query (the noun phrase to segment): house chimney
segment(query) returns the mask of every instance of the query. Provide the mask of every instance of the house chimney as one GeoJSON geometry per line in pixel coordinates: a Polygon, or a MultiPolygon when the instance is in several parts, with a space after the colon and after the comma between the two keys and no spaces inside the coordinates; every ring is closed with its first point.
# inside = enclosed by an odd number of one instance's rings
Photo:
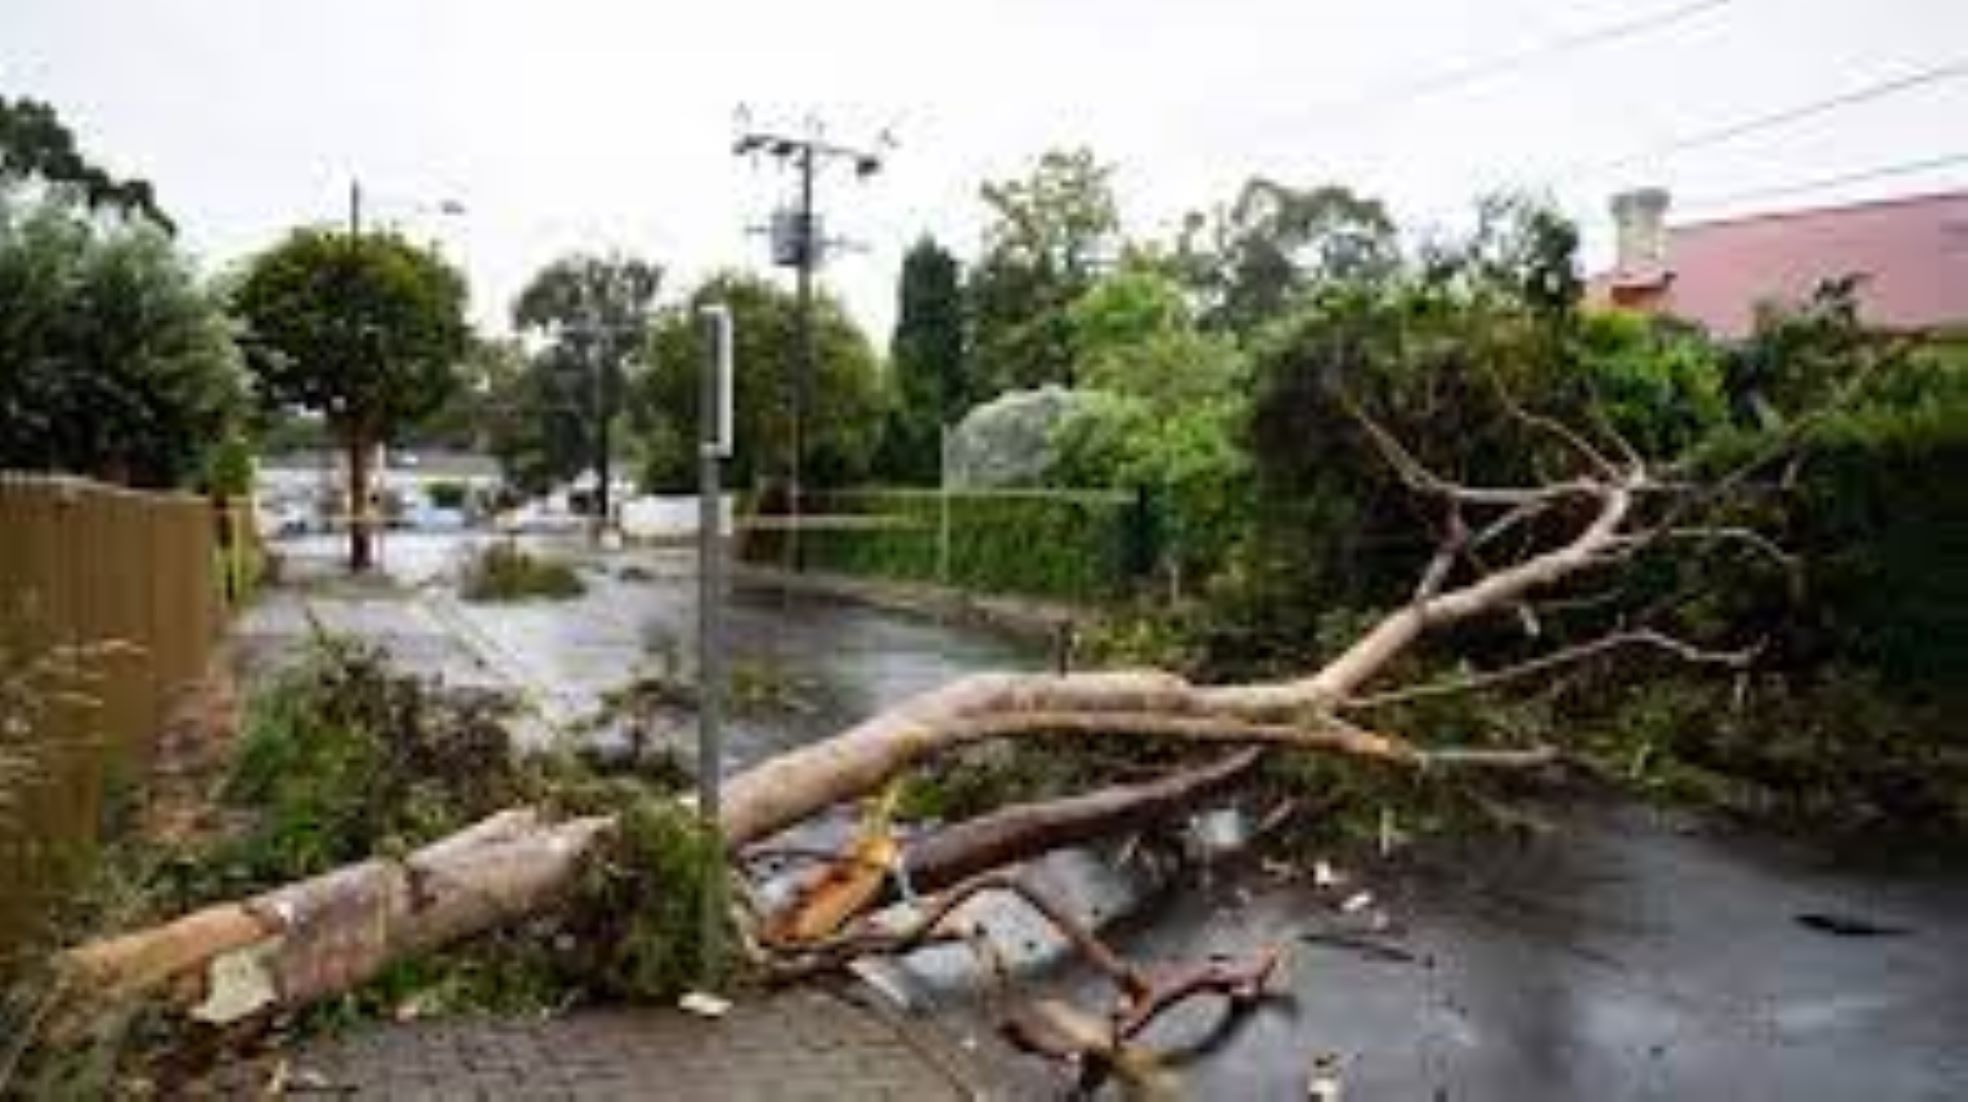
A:
{"type": "Polygon", "coordinates": [[[1612,198],[1611,205],[1617,236],[1615,272],[1620,275],[1650,277],[1666,274],[1666,230],[1664,218],[1670,202],[1669,192],[1663,188],[1649,187],[1618,193],[1612,198]]]}

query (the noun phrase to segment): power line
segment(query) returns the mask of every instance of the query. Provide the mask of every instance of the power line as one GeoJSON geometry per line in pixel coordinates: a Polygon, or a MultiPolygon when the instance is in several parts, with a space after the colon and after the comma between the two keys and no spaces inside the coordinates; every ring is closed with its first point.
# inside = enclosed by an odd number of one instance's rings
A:
{"type": "Polygon", "coordinates": [[[1696,0],[1672,8],[1554,38],[1513,53],[1450,68],[1349,101],[1329,105],[1330,110],[1352,110],[1399,105],[1469,86],[1570,53],[1660,30],[1734,4],[1739,0],[1696,0]]]}
{"type": "Polygon", "coordinates": [[[1968,163],[1968,151],[1943,156],[1895,163],[1843,174],[1784,184],[1751,189],[1694,199],[1686,205],[1697,209],[1723,207],[1749,201],[1786,196],[1913,174],[1968,163]]]}
{"type": "Polygon", "coordinates": [[[1767,130],[1779,128],[1835,111],[1872,102],[1914,89],[1968,76],[1968,59],[1960,59],[1892,79],[1863,86],[1802,104],[1710,129],[1672,138],[1652,146],[1579,170],[1588,173],[1602,173],[1625,167],[1640,161],[1713,146],[1767,130]]]}

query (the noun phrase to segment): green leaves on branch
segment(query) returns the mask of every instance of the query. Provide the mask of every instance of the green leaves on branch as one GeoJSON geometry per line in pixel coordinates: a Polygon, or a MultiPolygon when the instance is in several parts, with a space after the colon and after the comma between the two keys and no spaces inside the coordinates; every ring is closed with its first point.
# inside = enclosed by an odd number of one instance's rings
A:
{"type": "MultiPolygon", "coordinates": [[[[654,322],[649,370],[632,385],[628,408],[631,420],[647,447],[645,481],[656,488],[676,490],[694,486],[701,374],[709,353],[699,307],[714,302],[730,307],[734,326],[736,449],[729,466],[731,485],[744,486],[784,475],[791,445],[789,400],[800,358],[794,296],[758,277],[727,272],[705,281],[682,303],[662,310],[654,322]]],[[[884,398],[875,351],[836,300],[819,294],[814,303],[816,361],[804,431],[803,481],[812,486],[843,485],[867,474],[881,431],[884,398]]]]}
{"type": "Polygon", "coordinates": [[[189,262],[155,226],[97,221],[55,196],[28,203],[16,192],[0,189],[0,427],[0,466],[68,471],[136,485],[160,487],[187,485],[198,477],[207,447],[225,436],[241,409],[244,387],[221,303],[199,282],[189,262]]]}
{"type": "Polygon", "coordinates": [[[433,253],[389,232],[355,237],[319,229],[300,229],[252,262],[235,294],[235,306],[247,328],[241,339],[264,402],[316,410],[339,431],[369,444],[384,438],[396,427],[436,409],[452,391],[469,334],[463,314],[467,290],[462,276],[433,253]]]}

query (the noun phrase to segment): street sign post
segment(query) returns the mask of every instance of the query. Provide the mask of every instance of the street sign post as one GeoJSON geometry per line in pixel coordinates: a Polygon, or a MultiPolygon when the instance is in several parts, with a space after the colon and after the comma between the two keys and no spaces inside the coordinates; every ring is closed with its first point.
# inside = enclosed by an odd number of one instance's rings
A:
{"type": "Polygon", "coordinates": [[[701,379],[699,460],[700,476],[698,643],[699,697],[698,808],[708,835],[712,840],[704,891],[703,940],[707,968],[713,968],[720,955],[724,903],[724,856],[720,830],[722,749],[720,723],[724,685],[722,623],[723,565],[721,462],[731,455],[736,430],[733,421],[733,341],[731,313],[726,305],[716,304],[701,308],[709,351],[701,379]]]}

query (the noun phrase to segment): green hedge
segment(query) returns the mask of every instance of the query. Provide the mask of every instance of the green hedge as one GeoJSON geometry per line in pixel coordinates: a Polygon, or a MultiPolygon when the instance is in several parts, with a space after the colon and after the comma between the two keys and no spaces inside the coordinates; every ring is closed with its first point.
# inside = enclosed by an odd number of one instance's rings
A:
{"type": "Polygon", "coordinates": [[[1799,489],[1803,498],[1797,543],[1810,563],[1822,642],[1838,657],[1878,670],[1892,683],[1962,693],[1961,672],[1968,669],[1968,430],[1967,422],[1944,432],[1857,436],[1823,442],[1810,454],[1799,489]]]}
{"type": "MultiPolygon", "coordinates": [[[[943,582],[970,592],[1095,601],[1123,594],[1153,559],[1152,534],[1145,503],[1127,493],[1031,490],[963,491],[949,495],[949,578],[939,578],[940,493],[933,490],[853,490],[814,495],[807,500],[810,516],[881,518],[893,527],[822,528],[801,534],[806,569],[899,580],[943,582]]],[[[747,541],[745,556],[753,561],[777,562],[782,549],[778,539],[747,541]]]]}

